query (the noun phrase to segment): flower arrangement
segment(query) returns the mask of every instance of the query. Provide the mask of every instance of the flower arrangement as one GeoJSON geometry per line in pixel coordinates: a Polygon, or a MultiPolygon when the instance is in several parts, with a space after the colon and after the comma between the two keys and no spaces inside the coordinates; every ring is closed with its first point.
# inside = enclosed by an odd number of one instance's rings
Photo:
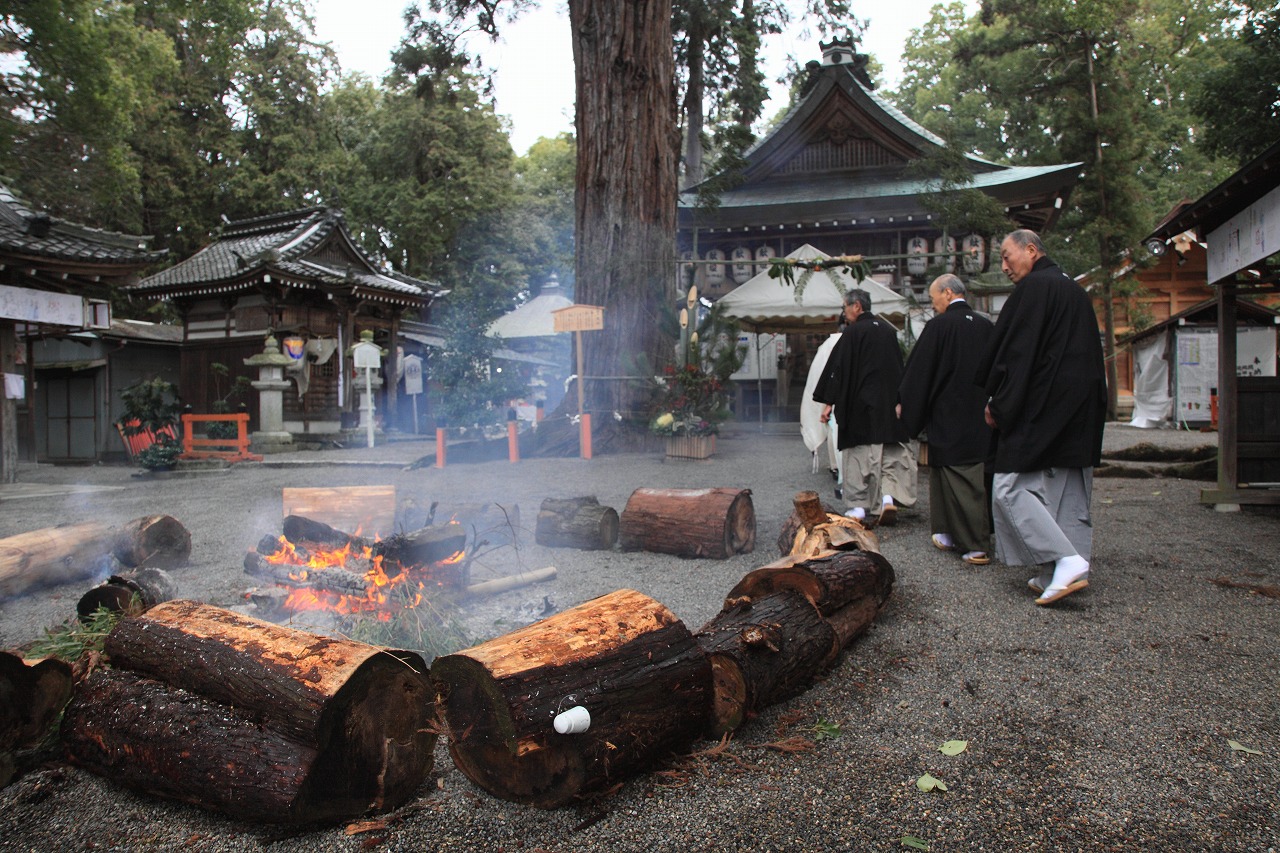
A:
{"type": "Polygon", "coordinates": [[[718,434],[720,423],[730,417],[729,399],[730,377],[742,364],[746,352],[737,345],[738,327],[736,322],[723,316],[719,306],[714,306],[704,317],[681,348],[684,355],[677,364],[669,365],[656,377],[651,412],[650,431],[663,436],[705,436],[718,434]]]}
{"type": "Polygon", "coordinates": [[[650,423],[651,432],[661,435],[713,435],[719,432],[719,423],[728,416],[727,399],[720,379],[695,365],[688,364],[678,368],[668,365],[660,382],[661,388],[656,405],[660,412],[650,423]]]}

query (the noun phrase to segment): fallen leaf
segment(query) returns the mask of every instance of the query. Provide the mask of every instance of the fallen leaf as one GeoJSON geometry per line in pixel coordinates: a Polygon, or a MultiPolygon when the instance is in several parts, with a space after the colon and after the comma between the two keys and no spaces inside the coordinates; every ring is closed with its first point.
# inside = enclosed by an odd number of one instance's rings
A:
{"type": "Polygon", "coordinates": [[[927,773],[917,779],[916,786],[921,792],[929,792],[935,789],[946,792],[948,790],[946,784],[927,773]]]}
{"type": "Polygon", "coordinates": [[[954,756],[966,751],[968,741],[965,740],[949,740],[942,745],[938,750],[946,756],[954,756]]]}
{"type": "Polygon", "coordinates": [[[1156,490],[1151,493],[1153,496],[1157,496],[1161,495],[1161,491],[1160,490],[1156,490]]]}
{"type": "Polygon", "coordinates": [[[900,840],[903,846],[922,851],[928,851],[930,847],[928,842],[919,838],[911,836],[903,836],[900,840]]]}
{"type": "Polygon", "coordinates": [[[1263,752],[1246,746],[1232,739],[1228,739],[1228,744],[1233,751],[1240,751],[1252,755],[1264,755],[1263,752]]]}

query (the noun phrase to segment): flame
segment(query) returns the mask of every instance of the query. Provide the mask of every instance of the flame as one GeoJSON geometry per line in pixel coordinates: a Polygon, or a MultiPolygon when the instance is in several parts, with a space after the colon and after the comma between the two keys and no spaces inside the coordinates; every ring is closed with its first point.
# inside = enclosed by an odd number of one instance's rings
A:
{"type": "MultiPolygon", "coordinates": [[[[396,612],[415,608],[423,602],[426,585],[420,575],[430,575],[430,571],[411,571],[397,564],[387,568],[381,555],[374,555],[372,545],[356,546],[350,542],[341,548],[321,549],[307,553],[300,553],[295,545],[282,535],[277,538],[278,550],[264,558],[270,563],[290,566],[289,579],[304,584],[317,573],[330,569],[368,564],[363,576],[366,586],[363,596],[307,587],[289,587],[289,593],[281,607],[288,612],[309,611],[330,611],[349,615],[367,613],[374,613],[380,621],[389,621],[396,612]]],[[[434,565],[441,566],[457,565],[465,558],[465,552],[458,551],[434,565]]],[[[427,577],[436,587],[444,587],[444,581],[427,577]]]]}

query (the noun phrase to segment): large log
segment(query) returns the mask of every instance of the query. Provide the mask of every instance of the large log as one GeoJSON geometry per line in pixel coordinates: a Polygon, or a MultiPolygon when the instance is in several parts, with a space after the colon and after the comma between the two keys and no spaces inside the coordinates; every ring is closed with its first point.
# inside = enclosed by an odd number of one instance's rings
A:
{"type": "Polygon", "coordinates": [[[737,729],[755,711],[789,697],[808,687],[816,675],[836,658],[841,646],[835,630],[804,595],[794,590],[782,590],[753,600],[744,598],[729,606],[697,633],[698,643],[711,659],[714,690],[714,705],[710,723],[711,734],[716,737],[737,729]]]}
{"type": "Polygon", "coordinates": [[[619,542],[623,550],[644,550],[685,556],[723,559],[739,553],[748,553],[754,549],[756,526],[750,489],[717,488],[701,489],[669,489],[639,488],[632,493],[620,518],[619,542]]]}
{"type": "Polygon", "coordinates": [[[382,557],[384,565],[395,564],[405,568],[426,567],[461,554],[466,547],[467,535],[465,528],[455,521],[440,525],[422,528],[407,534],[392,536],[375,544],[372,550],[373,557],[382,557]]]}
{"type": "Polygon", "coordinates": [[[538,544],[550,547],[566,547],[587,550],[610,550],[617,541],[619,525],[618,513],[613,508],[600,505],[598,499],[592,496],[569,499],[545,498],[541,505],[535,528],[535,540],[538,544]]]}
{"type": "Polygon", "coordinates": [[[72,694],[72,671],[68,664],[53,657],[30,663],[15,654],[0,651],[0,787],[7,785],[16,771],[15,751],[37,745],[53,730],[62,711],[72,694]]]}
{"type": "Polygon", "coordinates": [[[457,767],[481,788],[501,798],[549,809],[629,776],[672,751],[684,750],[704,732],[711,701],[710,664],[687,629],[664,605],[633,590],[618,590],[473,648],[435,659],[430,672],[444,710],[450,753],[457,767]],[[560,734],[555,727],[556,716],[577,706],[587,709],[591,724],[585,732],[560,734]]]}
{"type": "Polygon", "coordinates": [[[190,552],[190,536],[181,523],[168,516],[148,516],[136,519],[118,528],[94,521],[45,528],[0,539],[0,600],[20,595],[40,586],[70,583],[104,577],[122,567],[130,568],[143,565],[166,568],[185,564],[190,552]]]}
{"type": "Polygon", "coordinates": [[[0,600],[21,595],[39,586],[77,582],[104,576],[114,569],[116,564],[111,554],[115,531],[102,522],[85,522],[41,529],[0,539],[0,600]]]}
{"type": "Polygon", "coordinates": [[[136,615],[155,605],[175,598],[175,587],[171,577],[162,569],[144,567],[112,576],[83,595],[77,605],[77,612],[82,621],[88,621],[99,608],[112,612],[136,615]]]}
{"type": "Polygon", "coordinates": [[[798,590],[812,602],[823,616],[828,616],[863,598],[871,598],[879,608],[889,598],[895,578],[893,568],[884,557],[876,552],[855,550],[851,551],[831,551],[814,558],[786,558],[751,571],[727,594],[725,607],[730,607],[741,599],[757,600],[781,590],[798,590]]]}
{"type": "Polygon", "coordinates": [[[257,820],[292,822],[344,819],[397,807],[413,795],[430,771],[435,739],[430,724],[435,712],[425,664],[417,654],[303,633],[191,601],[172,601],[120,622],[106,639],[105,650],[116,670],[96,673],[78,691],[67,711],[64,734],[69,754],[80,765],[133,787],[257,820]]]}

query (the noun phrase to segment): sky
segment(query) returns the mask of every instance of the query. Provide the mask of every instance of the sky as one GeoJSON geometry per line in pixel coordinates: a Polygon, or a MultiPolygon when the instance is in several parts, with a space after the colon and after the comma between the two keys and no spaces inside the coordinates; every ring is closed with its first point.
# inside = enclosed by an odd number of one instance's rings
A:
{"type": "MultiPolygon", "coordinates": [[[[512,148],[522,156],[536,139],[573,131],[574,80],[567,7],[563,0],[543,0],[541,8],[524,14],[519,21],[504,28],[502,41],[491,45],[485,41],[481,52],[487,65],[495,70],[495,97],[498,112],[510,117],[512,148]]],[[[404,33],[402,12],[408,0],[314,0],[318,40],[331,42],[346,72],[361,72],[376,81],[390,68],[390,54],[404,33]]],[[[877,57],[885,69],[884,85],[890,87],[899,82],[902,47],[911,30],[927,22],[932,7],[941,0],[894,0],[888,3],[869,4],[875,11],[856,13],[871,20],[861,48],[877,57]]],[[[801,21],[788,32],[765,39],[766,73],[771,81],[784,71],[788,52],[801,63],[820,58],[817,35],[807,34],[801,21]]],[[[765,107],[766,118],[784,106],[785,90],[775,86],[775,101],[765,107]]]]}

